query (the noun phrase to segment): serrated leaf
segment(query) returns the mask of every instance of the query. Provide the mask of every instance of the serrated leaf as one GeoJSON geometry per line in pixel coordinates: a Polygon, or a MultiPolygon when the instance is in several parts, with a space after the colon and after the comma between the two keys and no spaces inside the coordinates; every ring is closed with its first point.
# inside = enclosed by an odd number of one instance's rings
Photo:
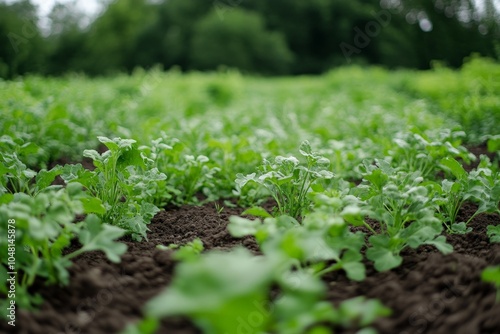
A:
{"type": "Polygon", "coordinates": [[[55,167],[48,171],[44,169],[40,170],[36,176],[36,185],[37,191],[40,191],[50,186],[57,176],[61,174],[63,171],[62,167],[58,165],[58,166],[55,167]]]}
{"type": "Polygon", "coordinates": [[[433,245],[442,253],[446,255],[447,254],[449,254],[453,252],[453,246],[447,243],[446,237],[444,236],[439,236],[435,239],[430,241],[425,242],[426,244],[433,245]]]}

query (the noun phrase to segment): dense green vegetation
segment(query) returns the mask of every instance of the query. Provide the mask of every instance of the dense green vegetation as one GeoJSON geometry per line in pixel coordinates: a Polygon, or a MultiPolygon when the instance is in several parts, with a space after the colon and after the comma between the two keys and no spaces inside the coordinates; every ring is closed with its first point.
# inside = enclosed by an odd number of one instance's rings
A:
{"type": "MultiPolygon", "coordinates": [[[[207,334],[229,331],[237,325],[226,320],[251,315],[255,308],[270,304],[269,289],[278,287],[281,295],[273,301],[273,312],[265,312],[254,332],[271,331],[282,333],[328,333],[324,325],[367,328],[374,319],[391,312],[375,300],[353,299],[337,307],[322,301],[322,274],[342,269],[350,280],[365,279],[364,255],[380,272],[400,266],[402,250],[430,244],[446,255],[454,250],[445,239],[446,233],[468,233],[467,222],[457,221],[457,210],[464,201],[477,203],[477,212],[500,213],[499,143],[500,109],[500,65],[485,58],[472,58],[459,72],[440,67],[428,72],[408,71],[390,72],[380,68],[352,66],[338,69],[319,76],[267,79],[245,76],[231,70],[207,74],[135,70],[134,74],[96,79],[78,75],[50,79],[32,76],[12,81],[0,81],[0,153],[0,234],[16,236],[0,240],[2,294],[7,294],[8,249],[15,247],[19,307],[34,308],[40,301],[28,291],[36,278],[51,284],[66,284],[71,258],[85,251],[103,250],[111,261],[117,261],[126,248],[115,240],[126,233],[136,240],[147,240],[148,225],[152,217],[167,204],[198,204],[220,198],[233,200],[259,219],[232,217],[229,229],[234,237],[255,236],[263,255],[257,257],[242,249],[227,253],[203,253],[199,241],[180,247],[178,273],[171,287],[145,306],[146,319],[139,326],[143,334],[152,331],[160,317],[180,314],[190,316],[207,334]],[[485,143],[495,158],[475,157],[465,147],[485,143]],[[269,212],[258,206],[272,196],[276,201],[276,210],[269,212]],[[461,165],[480,159],[479,165],[468,172],[461,165]],[[64,252],[77,237],[82,248],[64,252]],[[96,168],[91,170],[79,163],[85,156],[96,168]],[[369,239],[364,232],[352,230],[355,225],[371,231],[369,239]],[[303,284],[297,287],[293,282],[298,276],[303,284]],[[16,220],[15,233],[10,220],[16,220]]],[[[498,286],[498,272],[490,268],[482,278],[498,286]]],[[[498,242],[498,226],[487,228],[492,242],[498,242]]]]}
{"type": "Polygon", "coordinates": [[[101,13],[89,23],[85,23],[85,15],[79,13],[77,7],[68,3],[56,5],[49,16],[49,26],[41,30],[35,8],[29,0],[22,0],[8,5],[0,0],[0,77],[9,78],[28,73],[58,75],[70,72],[83,72],[93,75],[132,72],[136,67],[149,68],[159,65],[166,69],[176,66],[184,70],[214,70],[220,66],[240,69],[246,73],[277,74],[302,74],[323,73],[334,67],[353,63],[378,64],[393,68],[405,67],[428,69],[434,59],[453,67],[462,66],[463,58],[475,53],[498,59],[500,55],[500,8],[492,1],[456,0],[422,1],[355,0],[347,1],[323,0],[217,0],[213,1],[181,0],[156,1],[140,0],[102,1],[104,7],[101,13]]]}

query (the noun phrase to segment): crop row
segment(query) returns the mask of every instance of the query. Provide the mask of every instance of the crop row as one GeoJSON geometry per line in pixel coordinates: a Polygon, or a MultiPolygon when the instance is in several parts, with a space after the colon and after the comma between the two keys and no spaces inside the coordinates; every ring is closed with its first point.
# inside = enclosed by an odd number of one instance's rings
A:
{"type": "MultiPolygon", "coordinates": [[[[485,60],[474,60],[459,73],[443,69],[409,80],[410,74],[371,69],[364,73],[358,68],[342,69],[320,78],[303,78],[279,83],[278,88],[270,89],[268,80],[245,79],[232,72],[210,76],[152,72],[101,81],[75,77],[64,82],[30,78],[17,82],[3,83],[7,98],[2,100],[2,123],[0,179],[0,234],[14,236],[0,240],[2,294],[9,294],[8,273],[13,265],[8,254],[15,255],[17,306],[34,310],[42,301],[29,290],[37,280],[51,284],[68,284],[71,260],[84,252],[102,250],[111,262],[119,262],[127,247],[117,239],[126,235],[139,242],[147,241],[148,225],[155,214],[167,205],[198,204],[221,198],[232,198],[256,219],[232,217],[228,229],[234,237],[254,236],[262,254],[257,256],[242,248],[227,253],[203,253],[203,245],[197,239],[175,251],[180,262],[170,288],[144,306],[145,320],[125,330],[129,333],[152,333],[162,316],[187,315],[207,333],[229,333],[255,314],[251,332],[310,333],[329,333],[328,327],[359,327],[365,334],[374,331],[368,326],[378,317],[391,313],[379,301],[355,298],[335,307],[321,299],[326,286],[320,277],[332,271],[341,270],[352,280],[364,280],[367,259],[379,272],[399,267],[404,249],[430,245],[445,254],[454,251],[445,234],[470,232],[469,221],[484,212],[500,214],[500,138],[489,125],[497,124],[498,88],[489,75],[499,68],[485,60]],[[428,96],[420,82],[446,77],[460,80],[472,73],[481,80],[464,86],[453,85],[449,92],[428,96]],[[452,94],[475,100],[483,114],[473,109],[463,121],[467,110],[455,111],[445,105],[452,94]],[[484,141],[491,156],[475,157],[463,144],[484,141]],[[464,202],[473,202],[478,208],[468,221],[457,221],[457,215],[464,202]],[[272,197],[276,208],[270,213],[258,205],[272,197]],[[482,128],[474,128],[471,120],[480,119],[489,114],[482,128]],[[89,103],[85,93],[95,94],[89,103]]],[[[500,268],[485,269],[483,279],[499,285],[500,268]]],[[[487,232],[491,242],[500,242],[500,226],[490,225],[487,232]]]]}

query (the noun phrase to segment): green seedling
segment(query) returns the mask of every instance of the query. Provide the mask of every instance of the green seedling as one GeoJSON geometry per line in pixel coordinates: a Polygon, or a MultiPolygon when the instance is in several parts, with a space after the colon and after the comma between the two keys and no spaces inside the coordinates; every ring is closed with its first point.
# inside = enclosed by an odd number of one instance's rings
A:
{"type": "Polygon", "coordinates": [[[376,166],[366,160],[360,168],[364,178],[363,183],[356,188],[353,192],[358,195],[363,202],[363,210],[366,215],[376,221],[379,226],[379,232],[372,231],[373,235],[369,237],[369,247],[366,253],[367,258],[373,261],[376,269],[380,271],[388,270],[399,266],[402,262],[401,251],[408,247],[416,248],[424,244],[433,245],[444,254],[448,254],[453,250],[452,246],[446,243],[445,237],[440,235],[443,228],[442,223],[435,216],[434,204],[429,196],[427,188],[421,185],[423,179],[418,172],[410,173],[399,171],[391,167],[387,161],[381,160],[376,160],[376,166]]]}
{"type": "Polygon", "coordinates": [[[300,146],[299,152],[306,160],[306,164],[301,164],[299,160],[293,156],[289,157],[277,156],[272,162],[264,158],[263,164],[258,168],[258,172],[246,175],[239,174],[235,182],[240,189],[250,182],[254,182],[267,189],[277,204],[277,213],[283,215],[288,215],[298,219],[302,217],[306,210],[310,209],[311,202],[307,195],[313,185],[323,180],[330,179],[334,177],[333,173],[328,170],[330,163],[328,159],[312,151],[311,147],[308,141],[304,141],[300,146]]]}
{"type": "Polygon", "coordinates": [[[436,133],[432,133],[429,135],[410,132],[402,132],[398,133],[393,141],[396,145],[396,149],[391,152],[391,157],[393,161],[393,165],[409,172],[414,172],[418,171],[424,179],[435,176],[439,170],[439,162],[443,159],[449,157],[456,158],[460,158],[469,164],[475,157],[470,153],[461,145],[461,139],[465,137],[465,133],[461,131],[452,131],[448,129],[443,129],[436,133]]]}
{"type": "Polygon", "coordinates": [[[140,152],[135,146],[135,141],[130,139],[98,137],[99,141],[108,147],[108,151],[101,154],[94,150],[84,150],[84,156],[91,158],[96,168],[92,171],[84,169],[81,165],[66,165],[63,170],[62,177],[66,182],[78,182],[84,185],[92,196],[101,201],[105,210],[96,212],[103,221],[117,226],[126,230],[136,241],[146,237],[147,225],[159,209],[152,203],[157,190],[157,182],[166,179],[166,175],[160,172],[155,168],[149,168],[140,152]]]}
{"type": "Polygon", "coordinates": [[[452,158],[446,158],[441,160],[441,167],[452,175],[455,180],[444,179],[440,184],[432,182],[427,183],[431,186],[433,193],[430,195],[435,198],[433,200],[438,206],[444,222],[449,233],[467,233],[471,231],[471,228],[466,226],[479,214],[485,212],[499,212],[498,205],[500,198],[500,184],[498,181],[499,174],[492,171],[488,166],[488,161],[483,158],[478,169],[467,173],[458,161],[452,158]],[[464,222],[457,222],[459,211],[466,201],[476,202],[479,208],[464,222]]]}
{"type": "MultiPolygon", "coordinates": [[[[4,235],[8,235],[9,231],[15,229],[15,240],[4,238],[0,241],[1,261],[7,268],[12,264],[9,271],[18,271],[16,297],[20,308],[30,308],[39,301],[39,298],[28,293],[28,288],[33,285],[36,278],[41,279],[48,284],[69,284],[69,274],[68,269],[71,265],[71,259],[85,252],[99,250],[104,252],[110,261],[119,262],[121,256],[127,249],[126,245],[114,241],[126,233],[122,229],[107,224],[103,224],[97,216],[90,214],[82,222],[74,223],[76,214],[90,213],[85,208],[84,202],[88,199],[88,195],[82,191],[82,186],[77,183],[71,183],[64,189],[43,191],[33,197],[23,193],[15,194],[12,201],[7,204],[0,205],[0,232],[4,235]],[[76,237],[82,246],[70,253],[62,253],[76,237]],[[7,247],[15,247],[15,264],[8,263],[7,247]],[[16,222],[11,226],[7,224],[12,221],[16,222]]],[[[5,277],[7,273],[2,265],[0,274],[3,283],[0,287],[0,292],[6,292],[5,277]]]]}

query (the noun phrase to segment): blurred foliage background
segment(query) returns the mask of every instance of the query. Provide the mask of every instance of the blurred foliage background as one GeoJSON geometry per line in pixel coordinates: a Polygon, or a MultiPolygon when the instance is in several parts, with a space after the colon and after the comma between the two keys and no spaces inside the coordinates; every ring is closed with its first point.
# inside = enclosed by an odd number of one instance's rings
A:
{"type": "Polygon", "coordinates": [[[101,0],[104,9],[88,24],[83,24],[83,14],[78,12],[75,2],[55,5],[50,13],[48,26],[42,30],[36,6],[30,0],[21,0],[13,3],[0,0],[0,77],[9,79],[29,73],[48,75],[60,75],[69,72],[81,72],[92,76],[134,71],[137,67],[148,68],[159,66],[165,69],[177,67],[183,70],[213,70],[222,67],[236,68],[245,73],[270,75],[309,74],[322,73],[332,68],[349,63],[381,65],[390,68],[402,67],[428,69],[436,59],[451,67],[461,67],[464,58],[474,53],[500,60],[500,3],[494,0],[295,0],[101,0]]]}

